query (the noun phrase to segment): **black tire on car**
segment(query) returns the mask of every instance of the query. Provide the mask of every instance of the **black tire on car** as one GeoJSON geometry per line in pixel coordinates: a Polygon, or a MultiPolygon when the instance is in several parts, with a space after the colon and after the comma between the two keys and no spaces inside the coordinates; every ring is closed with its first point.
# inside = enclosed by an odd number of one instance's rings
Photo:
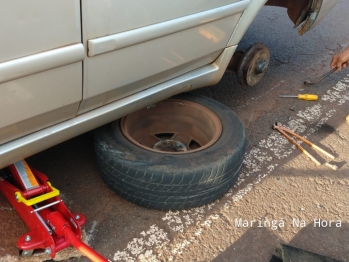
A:
{"type": "MultiPolygon", "coordinates": [[[[189,103],[196,104],[209,110],[217,116],[221,124],[221,132],[213,144],[203,149],[190,149],[193,143],[186,142],[189,151],[184,153],[158,152],[151,148],[147,149],[141,142],[138,144],[126,138],[121,127],[122,120],[114,121],[95,130],[95,148],[97,162],[102,178],[111,189],[129,201],[145,207],[163,210],[176,210],[197,207],[211,202],[223,196],[233,185],[237,179],[241,168],[246,144],[245,130],[241,122],[234,112],[219,102],[203,96],[190,94],[182,94],[165,101],[175,101],[174,106],[189,103]]],[[[181,119],[188,122],[182,125],[189,125],[187,117],[181,110],[178,114],[169,114],[167,118],[176,115],[176,120],[181,119]]],[[[205,126],[193,127],[188,128],[194,132],[200,132],[205,126]]],[[[145,121],[142,125],[148,130],[152,130],[145,121]]],[[[157,104],[142,110],[150,110],[158,105],[157,104]]],[[[177,123],[178,128],[181,129],[181,123],[177,123]]],[[[167,110],[159,110],[160,114],[167,110]]],[[[165,128],[160,122],[159,127],[165,128]]],[[[152,120],[148,117],[150,124],[152,120]]],[[[137,126],[136,129],[143,129],[137,126]]],[[[137,121],[132,124],[137,125],[137,121]]]]}

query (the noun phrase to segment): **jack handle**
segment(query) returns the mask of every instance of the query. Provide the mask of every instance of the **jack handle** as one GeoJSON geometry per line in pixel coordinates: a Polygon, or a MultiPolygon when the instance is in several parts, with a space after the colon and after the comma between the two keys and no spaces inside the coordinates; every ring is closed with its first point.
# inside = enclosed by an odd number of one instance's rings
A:
{"type": "Polygon", "coordinates": [[[90,247],[81,241],[81,239],[76,236],[76,235],[71,228],[68,222],[63,218],[61,214],[55,211],[55,212],[50,213],[47,217],[47,218],[52,229],[54,229],[55,234],[59,236],[63,236],[70,241],[71,244],[83,254],[87,257],[94,262],[108,262],[108,260],[101,255],[90,247]]]}
{"type": "Polygon", "coordinates": [[[84,243],[78,238],[77,237],[71,229],[70,227],[66,227],[62,232],[65,237],[70,241],[73,246],[92,261],[95,262],[108,262],[108,260],[102,256],[97,252],[90,247],[88,246],[84,243]]]}

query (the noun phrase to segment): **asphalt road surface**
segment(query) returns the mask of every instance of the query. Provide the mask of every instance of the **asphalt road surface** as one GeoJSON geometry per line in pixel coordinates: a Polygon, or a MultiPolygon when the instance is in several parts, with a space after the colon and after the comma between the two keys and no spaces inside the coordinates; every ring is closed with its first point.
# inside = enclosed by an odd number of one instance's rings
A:
{"type": "MultiPolygon", "coordinates": [[[[243,168],[237,184],[222,198],[208,205],[198,208],[174,212],[165,212],[143,208],[128,202],[111,191],[102,181],[94,161],[93,133],[89,132],[29,158],[28,163],[48,176],[53,185],[62,191],[62,198],[71,211],[84,213],[88,221],[84,227],[86,242],[99,252],[112,261],[259,261],[269,261],[277,244],[282,243],[349,262],[349,125],[344,121],[349,112],[349,69],[331,75],[316,86],[304,87],[303,80],[314,78],[328,71],[331,58],[336,52],[349,45],[349,1],[343,0],[313,30],[300,37],[282,8],[264,7],[242,40],[239,49],[244,49],[256,42],[264,43],[271,51],[271,63],[265,76],[257,86],[248,88],[238,84],[234,74],[226,73],[218,85],[194,91],[215,99],[231,108],[241,119],[246,129],[248,144],[243,168]],[[275,121],[281,122],[336,156],[331,163],[338,166],[339,170],[333,170],[323,165],[317,166],[293,147],[278,133],[270,128],[275,121]],[[318,101],[305,101],[294,99],[279,98],[279,94],[294,94],[299,93],[317,93],[320,97],[318,101]],[[257,222],[246,224],[244,220],[257,222]]],[[[49,256],[34,256],[26,260],[19,258],[16,246],[17,239],[27,231],[26,227],[4,198],[0,195],[0,261],[49,261],[49,256]],[[1,220],[6,215],[6,221],[1,220]]],[[[73,261],[89,261],[70,248],[58,253],[56,260],[73,261]]],[[[322,164],[330,160],[310,149],[309,150],[322,164]]]]}

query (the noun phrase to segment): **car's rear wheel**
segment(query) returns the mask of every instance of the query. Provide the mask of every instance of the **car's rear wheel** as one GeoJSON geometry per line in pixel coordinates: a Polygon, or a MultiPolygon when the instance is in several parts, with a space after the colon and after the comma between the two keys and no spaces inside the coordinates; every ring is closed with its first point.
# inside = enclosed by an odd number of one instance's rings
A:
{"type": "Polygon", "coordinates": [[[229,190],[237,179],[242,163],[246,142],[244,129],[239,119],[230,109],[218,102],[202,96],[187,94],[182,94],[134,113],[120,120],[108,124],[95,131],[95,145],[97,161],[102,177],[111,189],[131,202],[147,207],[164,210],[173,209],[182,209],[200,206],[208,203],[220,197],[229,190]]]}

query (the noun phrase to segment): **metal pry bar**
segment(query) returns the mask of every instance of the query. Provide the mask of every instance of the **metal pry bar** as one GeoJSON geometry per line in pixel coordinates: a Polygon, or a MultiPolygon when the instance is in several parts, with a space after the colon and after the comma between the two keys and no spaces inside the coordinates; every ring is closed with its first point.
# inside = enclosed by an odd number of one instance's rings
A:
{"type": "Polygon", "coordinates": [[[289,129],[281,125],[281,123],[280,123],[276,122],[278,123],[273,124],[273,129],[277,130],[282,134],[293,144],[303,153],[309,157],[312,161],[318,165],[321,165],[321,163],[314,158],[311,154],[302,147],[292,138],[286,133],[288,133],[294,136],[310,146],[319,152],[323,153],[324,154],[330,158],[332,159],[336,158],[334,156],[322,149],[306,139],[295,133],[289,129]]]}
{"type": "Polygon", "coordinates": [[[276,125],[279,123],[277,123],[273,125],[273,129],[275,129],[277,130],[283,135],[294,145],[303,153],[311,159],[315,164],[320,165],[321,165],[321,163],[315,159],[312,155],[301,146],[288,135],[286,133],[283,129],[282,127],[276,125]]]}
{"type": "Polygon", "coordinates": [[[318,79],[313,82],[309,81],[311,80],[306,80],[304,81],[304,85],[310,86],[308,85],[314,85],[318,83],[331,74],[337,70],[337,67],[336,67],[334,68],[328,72],[319,77],[318,79]]]}

